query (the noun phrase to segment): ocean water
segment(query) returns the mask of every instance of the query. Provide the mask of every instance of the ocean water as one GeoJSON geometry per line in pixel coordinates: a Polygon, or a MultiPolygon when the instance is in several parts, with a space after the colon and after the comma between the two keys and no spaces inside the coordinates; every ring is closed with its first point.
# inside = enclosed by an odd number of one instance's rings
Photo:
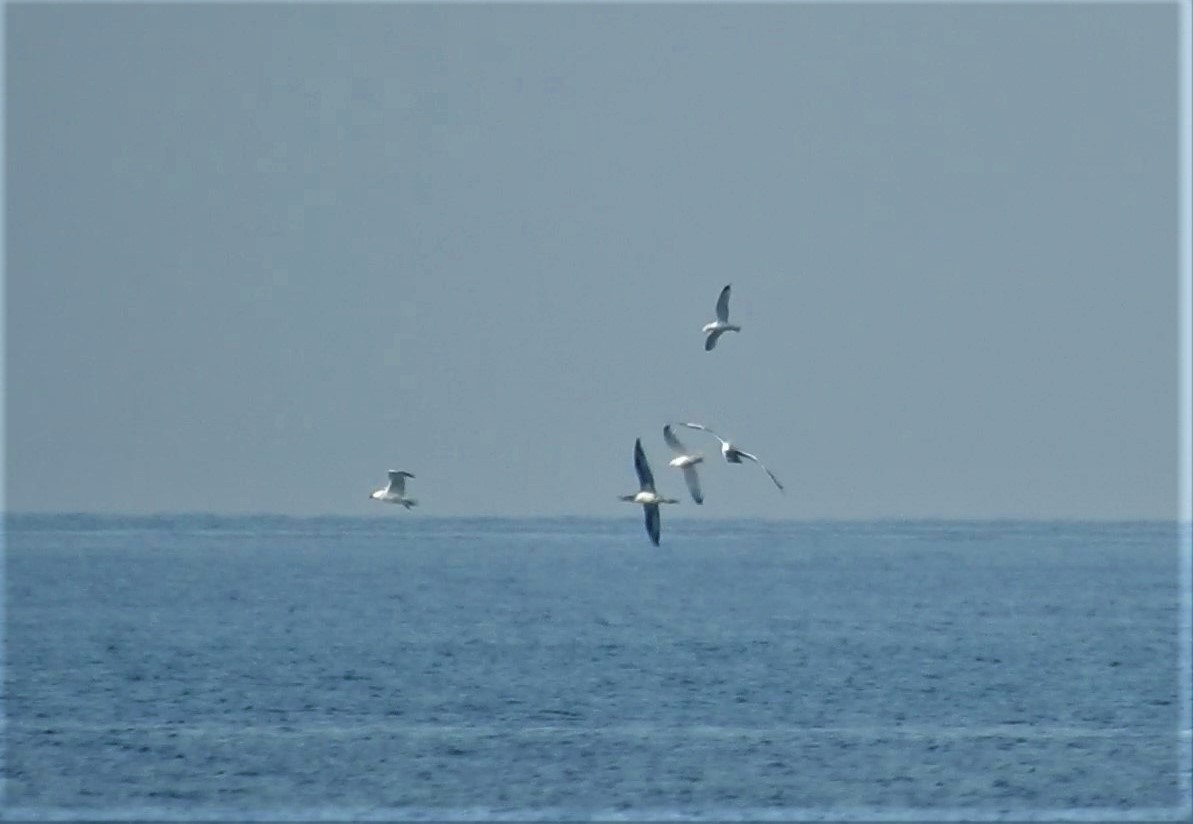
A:
{"type": "Polygon", "coordinates": [[[399,513],[391,518],[9,516],[4,529],[4,819],[177,820],[444,819],[1189,820],[1189,717],[1177,526],[1160,523],[940,522],[851,523],[665,520],[662,548],[649,545],[639,520],[435,519],[399,513]]]}

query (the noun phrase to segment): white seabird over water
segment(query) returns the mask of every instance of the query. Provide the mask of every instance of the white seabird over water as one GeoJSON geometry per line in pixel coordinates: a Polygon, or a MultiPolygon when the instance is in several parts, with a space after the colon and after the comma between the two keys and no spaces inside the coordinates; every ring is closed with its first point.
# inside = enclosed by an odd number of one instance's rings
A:
{"type": "Polygon", "coordinates": [[[681,423],[686,427],[707,432],[717,438],[721,444],[721,451],[727,462],[731,463],[740,464],[744,458],[754,462],[763,468],[780,491],[784,490],[783,486],[774,474],[753,454],[743,451],[702,424],[696,423],[681,423]]]}
{"type": "Polygon", "coordinates": [[[635,441],[634,456],[635,469],[639,480],[640,489],[636,494],[619,496],[621,500],[641,504],[644,510],[646,530],[653,544],[658,547],[660,539],[660,521],[659,504],[676,504],[678,500],[663,497],[656,492],[652,473],[643,450],[640,438],[635,441]]]}
{"type": "Polygon", "coordinates": [[[412,473],[402,470],[388,470],[389,485],[370,494],[370,498],[389,503],[400,504],[407,509],[417,505],[418,500],[406,497],[405,490],[405,479],[415,477],[412,473]]]}
{"type": "Polygon", "coordinates": [[[696,504],[703,504],[703,498],[698,475],[695,467],[704,460],[702,455],[690,452],[675,435],[670,424],[666,424],[663,430],[664,439],[676,455],[668,464],[681,470],[692,498],[696,504]]]}
{"type": "Polygon", "coordinates": [[[715,346],[720,335],[727,331],[741,331],[741,326],[730,323],[728,317],[728,308],[731,284],[725,286],[721,292],[716,304],[716,320],[705,325],[701,330],[707,334],[705,345],[705,351],[711,351],[715,346]]]}

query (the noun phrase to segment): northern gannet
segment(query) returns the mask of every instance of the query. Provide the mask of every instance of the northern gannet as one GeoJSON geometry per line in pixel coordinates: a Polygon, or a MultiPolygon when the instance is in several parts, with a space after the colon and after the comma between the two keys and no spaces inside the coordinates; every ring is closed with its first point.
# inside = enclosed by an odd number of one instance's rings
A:
{"type": "Polygon", "coordinates": [[[668,464],[681,470],[692,498],[696,504],[702,504],[703,498],[698,475],[695,467],[704,460],[702,455],[690,452],[679,440],[675,435],[670,424],[666,424],[663,430],[664,439],[676,455],[668,464]]]}
{"type": "Polygon", "coordinates": [[[640,489],[636,494],[620,496],[620,500],[642,504],[644,510],[646,530],[653,544],[658,546],[660,538],[660,523],[659,504],[665,503],[670,504],[678,503],[678,500],[663,497],[655,491],[653,476],[645,455],[639,438],[635,441],[634,456],[635,469],[639,479],[640,489]]]}
{"type": "Polygon", "coordinates": [[[739,449],[729,441],[721,437],[707,427],[697,423],[681,423],[686,427],[707,432],[717,438],[721,443],[721,451],[727,462],[731,463],[740,464],[743,458],[755,462],[765,470],[780,491],[784,489],[782,484],[772,472],[754,455],[739,449]]]}
{"type": "Polygon", "coordinates": [[[400,504],[408,509],[418,504],[417,500],[405,497],[405,479],[416,477],[410,472],[397,470],[388,470],[389,485],[370,494],[370,498],[389,503],[400,504]]]}
{"type": "Polygon", "coordinates": [[[715,346],[720,335],[727,331],[740,331],[742,327],[730,323],[728,317],[728,308],[731,284],[725,286],[721,292],[716,304],[716,321],[706,324],[701,330],[707,334],[705,345],[706,352],[712,350],[715,346]]]}

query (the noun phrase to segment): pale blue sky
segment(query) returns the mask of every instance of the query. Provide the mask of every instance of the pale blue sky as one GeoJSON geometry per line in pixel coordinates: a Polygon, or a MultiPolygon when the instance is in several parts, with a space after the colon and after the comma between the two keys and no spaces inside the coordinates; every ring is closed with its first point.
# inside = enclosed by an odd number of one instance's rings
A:
{"type": "Polygon", "coordinates": [[[631,445],[641,435],[663,491],[680,497],[684,489],[660,435],[672,418],[702,421],[760,455],[788,487],[781,496],[757,467],[724,465],[710,437],[683,434],[706,452],[704,507],[686,501],[667,517],[1176,517],[1178,497],[1178,4],[371,4],[33,5],[6,6],[6,492],[9,511],[368,513],[408,517],[366,499],[391,466],[416,473],[411,488],[427,515],[638,515],[615,496],[635,490],[631,445]],[[706,354],[700,329],[728,281],[741,331],[706,354]]]}

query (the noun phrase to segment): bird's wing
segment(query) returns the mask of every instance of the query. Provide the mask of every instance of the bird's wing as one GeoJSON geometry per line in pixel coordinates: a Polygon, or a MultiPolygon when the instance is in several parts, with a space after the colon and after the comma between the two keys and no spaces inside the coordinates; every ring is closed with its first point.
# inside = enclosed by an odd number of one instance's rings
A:
{"type": "Polygon", "coordinates": [[[748,459],[756,463],[765,470],[779,490],[783,491],[784,487],[774,474],[754,455],[737,449],[737,452],[740,456],[748,459]]]}
{"type": "Polygon", "coordinates": [[[635,443],[634,457],[635,467],[640,484],[640,489],[646,491],[654,491],[654,481],[652,473],[639,438],[635,443]]]}
{"type": "Polygon", "coordinates": [[[405,480],[406,477],[414,478],[411,473],[404,471],[388,470],[389,484],[388,491],[396,493],[400,495],[404,494],[405,480]]]}
{"type": "Polygon", "coordinates": [[[708,333],[705,344],[705,350],[710,351],[714,348],[719,337],[723,334],[724,330],[713,330],[708,333]]]}
{"type": "Polygon", "coordinates": [[[724,439],[707,427],[698,423],[688,422],[679,424],[685,427],[706,432],[712,435],[723,443],[727,443],[724,439]]]}
{"type": "Polygon", "coordinates": [[[646,530],[652,542],[655,546],[659,546],[660,536],[660,519],[659,506],[656,504],[645,504],[644,509],[646,530]]]}
{"type": "Polygon", "coordinates": [[[674,452],[679,455],[684,455],[688,454],[686,447],[682,444],[674,433],[671,424],[666,424],[663,430],[664,439],[674,452]]]}
{"type": "Polygon", "coordinates": [[[731,285],[726,285],[721,292],[718,298],[716,306],[716,315],[718,320],[724,322],[728,322],[729,302],[731,285]]]}
{"type": "Polygon", "coordinates": [[[703,497],[697,472],[693,466],[683,467],[682,471],[689,491],[696,504],[703,504],[703,497]]]}
{"type": "Polygon", "coordinates": [[[764,469],[780,491],[782,492],[785,491],[782,484],[774,474],[764,465],[759,462],[759,465],[764,469]]]}

